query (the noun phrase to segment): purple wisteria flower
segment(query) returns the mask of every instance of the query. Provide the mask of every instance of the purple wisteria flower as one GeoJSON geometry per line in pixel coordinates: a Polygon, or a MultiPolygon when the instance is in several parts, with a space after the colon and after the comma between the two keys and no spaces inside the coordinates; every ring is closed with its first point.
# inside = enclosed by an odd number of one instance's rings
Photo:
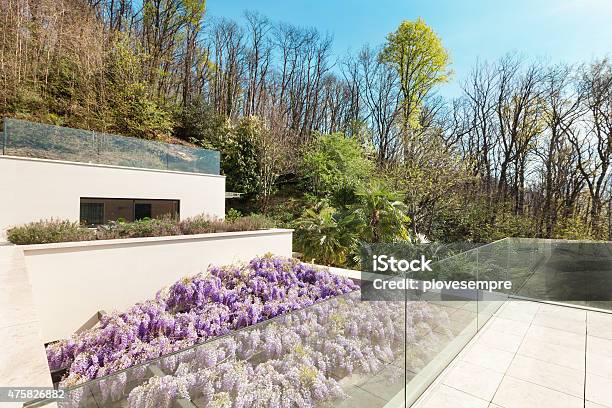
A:
{"type": "Polygon", "coordinates": [[[358,288],[351,280],[333,275],[326,270],[291,259],[271,257],[256,258],[244,265],[234,265],[223,267],[211,267],[207,273],[181,279],[166,289],[160,290],[153,299],[135,305],[122,313],[114,313],[104,316],[96,327],[74,335],[67,339],[48,345],[46,351],[51,370],[68,367],[68,375],[62,381],[62,386],[70,386],[148,361],[238,329],[246,327],[283,314],[310,306],[319,301],[354,291],[358,288]]]}
{"type": "Polygon", "coordinates": [[[442,338],[446,335],[445,328],[440,326],[448,322],[446,312],[425,302],[412,302],[406,310],[404,302],[360,302],[359,293],[355,293],[330,299],[271,322],[265,322],[227,337],[204,344],[194,355],[185,353],[184,358],[178,354],[179,368],[165,380],[148,380],[131,391],[128,398],[128,407],[135,408],[146,406],[146,401],[164,401],[163,407],[170,407],[172,402],[165,399],[165,395],[177,395],[180,386],[197,406],[256,407],[309,407],[326,406],[347,396],[341,385],[343,379],[352,375],[380,375],[385,368],[390,381],[403,380],[401,367],[404,361],[404,351],[408,349],[410,361],[420,364],[429,359],[442,338]],[[440,327],[440,333],[433,333],[432,327],[440,327]],[[418,327],[409,332],[415,320],[418,327]],[[404,321],[404,309],[409,313],[404,321]],[[168,390],[168,384],[175,389],[168,390]]]}

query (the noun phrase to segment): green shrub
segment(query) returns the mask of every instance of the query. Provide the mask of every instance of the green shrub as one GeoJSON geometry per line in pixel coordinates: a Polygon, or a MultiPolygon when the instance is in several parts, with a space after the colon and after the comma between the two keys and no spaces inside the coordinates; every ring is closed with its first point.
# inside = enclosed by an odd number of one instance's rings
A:
{"type": "Polygon", "coordinates": [[[12,244],[22,245],[52,243],[75,241],[83,241],[95,239],[95,232],[89,229],[80,226],[79,223],[66,220],[61,220],[51,219],[33,222],[20,226],[12,228],[7,231],[7,238],[12,244]]]}
{"type": "Polygon", "coordinates": [[[104,240],[105,239],[111,239],[134,238],[180,235],[181,231],[178,220],[168,217],[150,219],[147,218],[133,222],[111,222],[108,224],[99,226],[96,231],[96,239],[104,240]]]}
{"type": "Polygon", "coordinates": [[[226,213],[225,219],[228,221],[233,221],[241,217],[242,217],[242,213],[238,210],[234,208],[230,208],[226,213]]]}
{"type": "Polygon", "coordinates": [[[248,231],[259,230],[271,228],[273,225],[272,221],[261,215],[254,215],[224,220],[208,217],[204,215],[202,215],[186,219],[180,222],[180,226],[182,233],[186,235],[223,232],[248,231]]]}
{"type": "MultiPolygon", "coordinates": [[[[227,221],[222,224],[219,228],[224,228],[227,232],[238,231],[249,231],[267,229],[274,227],[273,222],[268,218],[262,215],[258,214],[253,214],[253,215],[236,218],[235,220],[231,221],[227,221]]],[[[217,232],[222,232],[220,231],[214,231],[217,232]]]]}
{"type": "Polygon", "coordinates": [[[180,228],[183,234],[188,235],[209,233],[214,232],[212,225],[214,221],[213,219],[205,215],[199,215],[194,217],[188,218],[180,222],[180,228]]]}

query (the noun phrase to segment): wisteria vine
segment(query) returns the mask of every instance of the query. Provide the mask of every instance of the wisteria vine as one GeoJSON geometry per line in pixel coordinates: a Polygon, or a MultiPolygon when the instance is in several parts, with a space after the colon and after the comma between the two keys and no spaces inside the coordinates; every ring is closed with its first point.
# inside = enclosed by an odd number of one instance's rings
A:
{"type": "Polygon", "coordinates": [[[69,338],[47,346],[47,356],[51,370],[68,367],[68,374],[61,382],[61,386],[68,387],[130,367],[191,346],[195,344],[274,317],[310,306],[321,300],[357,290],[358,286],[349,279],[334,275],[323,269],[291,259],[267,256],[253,259],[248,264],[209,268],[208,273],[185,278],[158,292],[155,298],[135,305],[123,313],[112,313],[104,316],[96,327],[74,335],[69,338]]]}

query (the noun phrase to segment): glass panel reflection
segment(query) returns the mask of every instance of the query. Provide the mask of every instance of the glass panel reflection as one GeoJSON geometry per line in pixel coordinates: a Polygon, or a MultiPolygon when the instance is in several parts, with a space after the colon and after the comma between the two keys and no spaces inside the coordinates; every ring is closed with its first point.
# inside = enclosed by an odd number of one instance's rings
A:
{"type": "Polygon", "coordinates": [[[46,159],[111,165],[142,168],[168,170],[210,174],[220,174],[220,152],[193,147],[177,145],[135,138],[48,125],[13,119],[5,119],[2,141],[2,153],[6,155],[46,159]]]}

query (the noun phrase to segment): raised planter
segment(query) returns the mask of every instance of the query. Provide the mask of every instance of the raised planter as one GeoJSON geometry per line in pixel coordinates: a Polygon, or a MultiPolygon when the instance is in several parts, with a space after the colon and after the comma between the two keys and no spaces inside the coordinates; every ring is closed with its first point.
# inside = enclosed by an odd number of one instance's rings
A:
{"type": "Polygon", "coordinates": [[[292,229],[270,229],[266,230],[145,238],[140,238],[44,244],[20,246],[24,253],[33,293],[34,302],[40,317],[43,341],[47,342],[67,337],[76,331],[100,310],[122,310],[135,303],[153,297],[160,288],[168,285],[183,277],[206,271],[209,265],[221,265],[248,260],[266,253],[289,257],[292,253],[292,229]]]}

